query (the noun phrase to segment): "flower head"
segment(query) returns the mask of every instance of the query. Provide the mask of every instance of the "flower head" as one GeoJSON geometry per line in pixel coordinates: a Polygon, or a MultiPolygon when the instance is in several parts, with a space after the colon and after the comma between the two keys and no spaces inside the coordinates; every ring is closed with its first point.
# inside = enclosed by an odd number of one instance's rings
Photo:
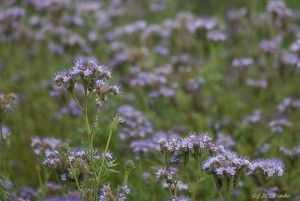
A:
{"type": "Polygon", "coordinates": [[[226,176],[230,177],[234,177],[235,176],[244,168],[249,166],[250,162],[247,158],[239,157],[236,153],[229,151],[226,150],[222,153],[220,153],[207,159],[203,164],[202,168],[207,171],[217,176],[222,177],[226,176]]]}
{"type": "Polygon", "coordinates": [[[284,171],[284,166],[282,161],[278,159],[259,159],[252,161],[250,165],[250,169],[251,171],[255,171],[257,170],[261,172],[264,176],[269,177],[278,176],[282,176],[284,171]]]}

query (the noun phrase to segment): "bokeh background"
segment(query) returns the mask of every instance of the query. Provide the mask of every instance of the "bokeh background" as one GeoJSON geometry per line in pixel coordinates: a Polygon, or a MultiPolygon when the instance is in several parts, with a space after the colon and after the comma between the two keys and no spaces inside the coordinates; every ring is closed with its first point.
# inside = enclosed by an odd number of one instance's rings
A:
{"type": "MultiPolygon", "coordinates": [[[[300,187],[299,148],[291,154],[283,151],[283,146],[290,149],[299,146],[300,94],[300,46],[299,39],[300,2],[296,0],[286,0],[270,9],[271,0],[192,0],[188,1],[170,0],[155,1],[139,0],[86,1],[82,0],[66,1],[36,0],[0,0],[0,91],[5,93],[14,92],[17,96],[17,102],[3,124],[11,130],[10,141],[6,160],[0,162],[9,165],[7,174],[17,188],[24,186],[38,188],[36,166],[40,161],[34,154],[29,142],[33,136],[55,136],[75,146],[80,144],[80,135],[83,131],[83,117],[70,102],[71,98],[60,94],[53,81],[56,72],[72,66],[74,58],[78,56],[93,56],[101,63],[113,69],[113,78],[121,87],[121,93],[118,97],[110,99],[101,109],[101,127],[95,141],[97,147],[103,147],[106,141],[107,125],[122,106],[128,105],[141,112],[137,119],[146,119],[152,130],[143,139],[152,139],[157,134],[185,136],[191,132],[208,132],[217,140],[227,143],[230,149],[250,158],[279,158],[284,161],[285,169],[283,177],[275,179],[266,184],[267,190],[291,194],[290,200],[299,200],[300,187]]],[[[129,200],[167,200],[168,193],[155,178],[154,169],[162,165],[163,158],[159,151],[150,149],[144,152],[135,152],[130,144],[137,139],[122,139],[119,135],[124,125],[121,125],[118,131],[114,133],[110,149],[118,159],[119,165],[129,159],[134,160],[137,166],[129,178],[129,185],[132,190],[129,200]]],[[[218,198],[212,179],[207,175],[198,193],[198,200],[213,200],[218,198]]],[[[245,177],[238,191],[240,200],[250,200],[252,195],[258,188],[251,178],[245,177]]],[[[187,185],[200,164],[191,163],[184,181],[187,185]]],[[[116,176],[110,182],[117,183],[120,179],[116,176]]],[[[189,195],[187,190],[182,194],[189,195]]]]}

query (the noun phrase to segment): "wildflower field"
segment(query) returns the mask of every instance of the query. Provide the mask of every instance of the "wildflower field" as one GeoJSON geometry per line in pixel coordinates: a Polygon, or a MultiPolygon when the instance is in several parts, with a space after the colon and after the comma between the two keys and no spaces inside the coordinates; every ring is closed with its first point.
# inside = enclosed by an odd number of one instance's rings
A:
{"type": "Polygon", "coordinates": [[[0,0],[0,201],[225,201],[276,200],[300,201],[300,5],[300,1],[294,0],[109,0],[0,0]]]}

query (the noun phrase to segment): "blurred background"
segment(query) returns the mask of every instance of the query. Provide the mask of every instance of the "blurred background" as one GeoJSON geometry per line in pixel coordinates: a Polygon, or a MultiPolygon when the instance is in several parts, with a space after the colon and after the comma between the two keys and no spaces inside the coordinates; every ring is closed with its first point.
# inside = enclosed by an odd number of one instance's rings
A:
{"type": "MultiPolygon", "coordinates": [[[[168,200],[168,193],[155,178],[154,169],[162,165],[163,158],[155,144],[155,137],[162,135],[186,136],[191,132],[208,132],[218,142],[225,145],[230,149],[250,158],[279,158],[284,161],[285,169],[284,176],[269,182],[264,187],[267,192],[289,193],[292,200],[300,200],[299,160],[300,150],[299,146],[300,94],[300,30],[299,26],[300,14],[300,1],[294,0],[279,1],[255,0],[192,0],[188,1],[170,0],[98,0],[0,0],[0,92],[7,93],[14,92],[18,99],[2,125],[10,132],[6,161],[0,161],[9,167],[5,173],[17,190],[25,186],[35,189],[39,188],[36,168],[40,161],[34,154],[30,145],[32,136],[50,136],[59,138],[74,146],[80,145],[80,134],[84,131],[82,114],[65,91],[55,85],[53,79],[57,71],[72,67],[74,59],[79,56],[93,56],[100,62],[113,70],[113,80],[121,85],[121,94],[105,103],[100,109],[101,126],[95,139],[96,146],[103,147],[106,141],[108,124],[117,112],[123,115],[132,125],[121,125],[118,131],[114,133],[110,149],[117,158],[120,165],[127,160],[134,160],[137,167],[128,180],[132,192],[128,200],[168,200]]],[[[258,187],[253,179],[245,178],[236,192],[239,200],[249,200],[258,187]]],[[[198,200],[217,200],[217,192],[212,190],[213,180],[207,176],[201,185],[198,195],[198,200]]],[[[188,185],[192,182],[199,164],[193,163],[188,167],[188,174],[183,182],[188,185]]],[[[182,195],[190,195],[187,189],[183,188],[182,195]]],[[[116,176],[111,183],[120,181],[116,176]]],[[[90,110],[96,112],[92,104],[90,110]]],[[[50,181],[57,181],[51,177],[50,181]]]]}

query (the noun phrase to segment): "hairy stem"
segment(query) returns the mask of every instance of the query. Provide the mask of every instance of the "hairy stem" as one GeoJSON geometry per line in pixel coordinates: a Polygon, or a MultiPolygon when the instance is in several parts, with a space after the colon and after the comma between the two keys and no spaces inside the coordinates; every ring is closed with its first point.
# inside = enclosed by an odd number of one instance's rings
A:
{"type": "Polygon", "coordinates": [[[109,133],[108,139],[106,145],[103,158],[101,164],[99,171],[99,173],[97,177],[98,182],[99,181],[101,177],[102,172],[104,167],[104,165],[106,158],[106,154],[108,150],[112,135],[113,129],[114,128],[110,128],[109,133]]]}

